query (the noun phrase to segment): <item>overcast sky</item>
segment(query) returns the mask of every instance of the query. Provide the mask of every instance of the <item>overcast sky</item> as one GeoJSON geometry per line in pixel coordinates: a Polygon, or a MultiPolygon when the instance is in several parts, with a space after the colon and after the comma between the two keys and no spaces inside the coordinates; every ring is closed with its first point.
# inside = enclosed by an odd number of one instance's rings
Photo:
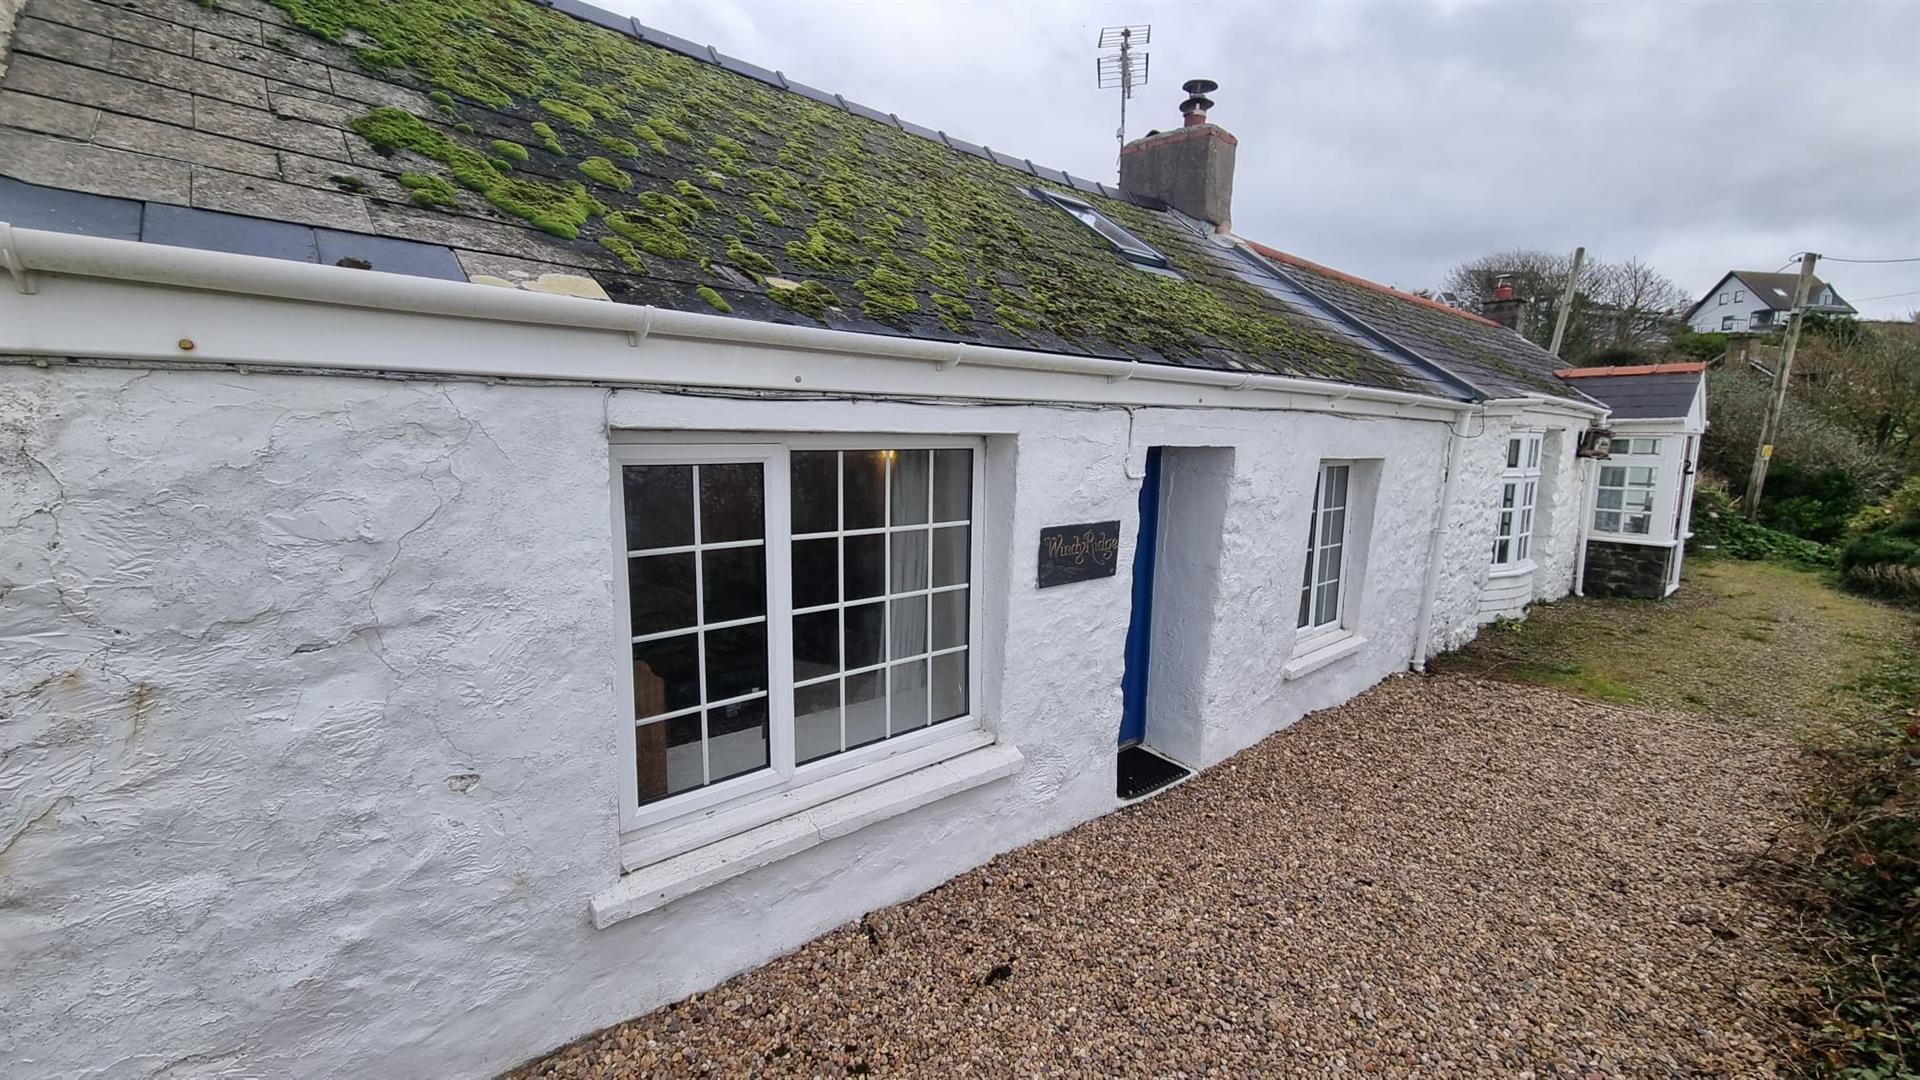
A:
{"type": "MultiPolygon", "coordinates": [[[[1775,270],[1801,249],[1860,259],[1920,255],[1920,3],[1532,4],[1081,2],[1030,3],[600,0],[602,5],[854,100],[1042,164],[1111,183],[1116,174],[1117,93],[1094,88],[1095,40],[1103,24],[1152,23],[1151,80],[1130,104],[1129,137],[1178,124],[1179,83],[1199,75],[1219,82],[1212,119],[1239,137],[1234,231],[1362,276],[1407,288],[1436,286],[1453,263],[1508,247],[1587,248],[1597,258],[1641,257],[1698,296],[1727,269],[1775,270]]],[[[1868,316],[1901,317],[1920,307],[1920,264],[1831,264],[1819,272],[1868,316]]]]}

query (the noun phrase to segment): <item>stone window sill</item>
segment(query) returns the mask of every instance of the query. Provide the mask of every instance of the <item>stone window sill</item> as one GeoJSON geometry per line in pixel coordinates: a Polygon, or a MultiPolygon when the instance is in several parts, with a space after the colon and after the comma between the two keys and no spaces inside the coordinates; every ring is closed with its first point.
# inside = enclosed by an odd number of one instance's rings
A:
{"type": "Polygon", "coordinates": [[[1012,746],[991,745],[955,756],[648,865],[622,876],[616,884],[590,898],[589,909],[594,926],[600,929],[665,906],[675,900],[866,827],[1017,772],[1025,764],[1021,753],[1012,746]]]}
{"type": "Polygon", "coordinates": [[[1295,656],[1283,667],[1282,676],[1286,681],[1298,678],[1359,652],[1368,641],[1365,637],[1351,633],[1315,643],[1309,651],[1295,656]]]}
{"type": "Polygon", "coordinates": [[[1533,573],[1536,564],[1529,560],[1507,566],[1495,566],[1489,573],[1489,579],[1496,579],[1520,576],[1533,573]]]}

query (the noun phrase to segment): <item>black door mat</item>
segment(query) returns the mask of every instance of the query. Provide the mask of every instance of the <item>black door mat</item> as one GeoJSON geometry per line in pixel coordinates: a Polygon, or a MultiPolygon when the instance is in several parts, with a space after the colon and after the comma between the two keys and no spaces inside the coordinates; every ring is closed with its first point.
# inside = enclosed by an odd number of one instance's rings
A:
{"type": "Polygon", "coordinates": [[[1189,775],[1189,770],[1137,745],[1119,751],[1117,766],[1117,796],[1123,799],[1138,798],[1164,787],[1189,775]]]}

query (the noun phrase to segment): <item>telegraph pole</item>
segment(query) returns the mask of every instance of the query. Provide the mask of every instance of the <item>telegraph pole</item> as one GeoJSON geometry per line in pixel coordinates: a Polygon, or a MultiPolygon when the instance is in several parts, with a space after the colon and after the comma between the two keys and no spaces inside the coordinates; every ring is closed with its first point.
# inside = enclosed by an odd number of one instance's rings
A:
{"type": "Polygon", "coordinates": [[[1764,418],[1745,496],[1746,516],[1751,520],[1757,518],[1768,465],[1774,449],[1773,441],[1788,388],[1793,360],[1805,317],[1805,311],[1818,254],[1807,252],[1802,255],[1800,272],[1795,292],[1790,324],[1775,375],[1772,395],[1764,418]]]}
{"type": "Polygon", "coordinates": [[[1576,248],[1573,259],[1571,272],[1558,311],[1549,351],[1555,358],[1559,356],[1572,305],[1576,292],[1577,284],[1584,260],[1584,246],[1576,248]]]}

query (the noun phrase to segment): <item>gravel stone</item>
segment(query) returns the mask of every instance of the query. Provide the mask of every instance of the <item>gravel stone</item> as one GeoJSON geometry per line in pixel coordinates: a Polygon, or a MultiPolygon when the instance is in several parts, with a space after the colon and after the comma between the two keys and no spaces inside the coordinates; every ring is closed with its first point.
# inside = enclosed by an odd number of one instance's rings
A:
{"type": "Polygon", "coordinates": [[[1340,707],[1321,712],[1160,796],[1008,854],[906,903],[875,912],[714,989],[587,1037],[513,1073],[512,1077],[1101,1075],[1200,1076],[1769,1076],[1789,1072],[1787,1029],[1803,962],[1782,943],[1788,914],[1742,873],[1790,822],[1805,768],[1787,736],[1709,716],[1598,704],[1560,691],[1458,677],[1395,677],[1340,707]]]}

